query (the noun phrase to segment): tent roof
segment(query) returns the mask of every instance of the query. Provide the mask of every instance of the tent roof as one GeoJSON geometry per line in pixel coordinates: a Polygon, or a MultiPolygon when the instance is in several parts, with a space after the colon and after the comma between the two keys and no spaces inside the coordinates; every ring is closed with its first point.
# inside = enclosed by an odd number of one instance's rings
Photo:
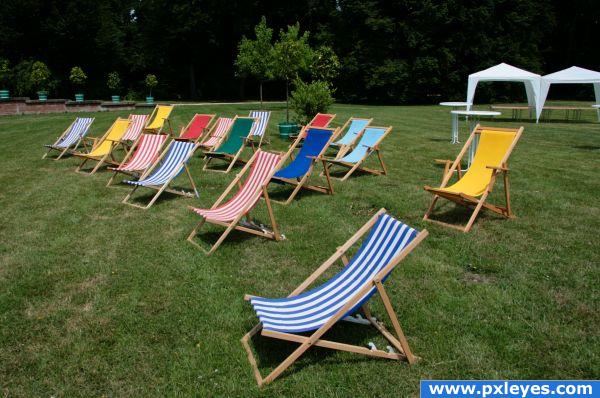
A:
{"type": "Polygon", "coordinates": [[[600,72],[598,72],[591,70],[575,66],[559,71],[543,76],[544,80],[552,82],[564,82],[566,83],[571,82],[575,83],[579,82],[584,83],[592,83],[596,82],[600,83],[600,72]]]}
{"type": "Polygon", "coordinates": [[[535,79],[539,79],[541,76],[537,74],[521,69],[505,63],[502,63],[497,65],[481,71],[469,75],[469,78],[477,78],[481,80],[485,79],[512,80],[521,79],[526,80],[535,79]]]}

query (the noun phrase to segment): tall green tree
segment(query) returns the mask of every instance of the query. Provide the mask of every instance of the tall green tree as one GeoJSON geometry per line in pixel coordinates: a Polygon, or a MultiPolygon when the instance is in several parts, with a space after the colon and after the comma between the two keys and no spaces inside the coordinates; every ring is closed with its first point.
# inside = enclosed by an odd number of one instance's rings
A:
{"type": "Polygon", "coordinates": [[[238,48],[238,53],[236,63],[240,75],[245,76],[249,75],[255,77],[259,82],[259,92],[261,107],[263,103],[263,83],[273,78],[273,43],[272,45],[273,30],[267,26],[266,18],[262,16],[261,21],[254,27],[255,39],[251,40],[243,36],[238,48]]]}

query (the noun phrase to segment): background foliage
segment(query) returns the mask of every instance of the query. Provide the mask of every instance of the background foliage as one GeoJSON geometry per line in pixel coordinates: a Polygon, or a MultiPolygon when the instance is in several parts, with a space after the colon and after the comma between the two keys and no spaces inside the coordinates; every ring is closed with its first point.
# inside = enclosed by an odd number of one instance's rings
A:
{"type": "MultiPolygon", "coordinates": [[[[0,58],[6,58],[17,71],[29,69],[32,59],[46,63],[59,83],[51,95],[67,97],[73,93],[67,79],[70,69],[77,64],[88,74],[87,90],[92,97],[110,96],[105,81],[108,72],[119,71],[125,92],[144,92],[144,78],[148,72],[156,74],[160,81],[155,96],[172,99],[233,99],[258,97],[258,84],[250,79],[240,79],[235,76],[235,61],[238,44],[243,35],[252,36],[254,27],[264,15],[275,32],[299,21],[302,30],[310,31],[311,46],[329,45],[340,58],[341,70],[335,83],[337,99],[348,101],[424,103],[438,101],[440,94],[445,99],[463,99],[467,74],[503,61],[540,73],[549,73],[572,64],[600,70],[600,58],[595,41],[600,33],[600,2],[592,0],[575,0],[567,2],[556,0],[329,0],[315,1],[230,0],[225,8],[218,0],[108,0],[99,2],[90,0],[4,0],[0,20],[0,58]]],[[[285,88],[281,82],[269,82],[266,97],[282,99],[285,88]]],[[[26,82],[13,84],[13,93],[32,95],[26,82]]],[[[478,100],[490,99],[490,91],[478,89],[478,100]]],[[[521,87],[511,87],[507,93],[522,95],[521,87]]]]}

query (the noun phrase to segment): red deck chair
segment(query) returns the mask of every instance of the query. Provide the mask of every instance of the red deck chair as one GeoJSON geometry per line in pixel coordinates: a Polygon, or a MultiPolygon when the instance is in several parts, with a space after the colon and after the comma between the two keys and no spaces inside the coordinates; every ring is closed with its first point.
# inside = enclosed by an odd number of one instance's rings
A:
{"type": "Polygon", "coordinates": [[[216,115],[214,114],[195,114],[187,126],[181,128],[181,132],[179,138],[180,139],[191,141],[195,143],[202,137],[205,132],[209,130],[209,127],[216,115]]]}

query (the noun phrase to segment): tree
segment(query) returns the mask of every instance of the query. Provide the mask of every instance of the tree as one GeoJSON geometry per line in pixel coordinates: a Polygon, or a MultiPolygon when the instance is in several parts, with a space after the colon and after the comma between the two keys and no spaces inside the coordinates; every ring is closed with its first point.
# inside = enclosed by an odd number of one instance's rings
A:
{"type": "Polygon", "coordinates": [[[251,75],[258,79],[259,83],[260,102],[262,107],[263,99],[263,83],[273,78],[273,47],[272,42],[273,30],[267,26],[266,19],[263,15],[261,21],[255,26],[254,30],[256,38],[255,40],[250,40],[244,36],[239,43],[236,64],[238,71],[242,76],[251,75]]]}
{"type": "Polygon", "coordinates": [[[311,69],[313,77],[317,80],[323,81],[331,86],[333,82],[337,77],[339,73],[341,65],[339,59],[331,47],[327,46],[320,46],[314,53],[313,63],[311,69]]]}
{"type": "Polygon", "coordinates": [[[148,74],[145,79],[145,82],[146,86],[149,90],[149,95],[151,98],[152,94],[152,89],[156,87],[158,85],[158,81],[156,76],[153,74],[148,74]]]}
{"type": "Polygon", "coordinates": [[[0,58],[0,88],[4,89],[5,88],[6,88],[10,79],[11,72],[8,60],[0,58]]]}
{"type": "Polygon", "coordinates": [[[309,32],[307,31],[300,35],[300,27],[298,22],[294,25],[288,26],[286,31],[280,30],[279,40],[274,44],[273,53],[274,77],[285,81],[286,91],[286,122],[289,122],[289,86],[290,82],[297,78],[300,73],[308,70],[311,64],[313,57],[313,52],[308,44],[309,32]]]}
{"type": "Polygon", "coordinates": [[[121,85],[121,80],[119,75],[118,72],[114,71],[108,74],[107,79],[107,87],[114,92],[115,91],[119,90],[119,89],[121,85]]]}
{"type": "Polygon", "coordinates": [[[37,61],[33,63],[31,70],[31,81],[34,87],[40,91],[47,91],[49,87],[48,85],[51,77],[51,73],[46,64],[40,61],[37,61]]]}
{"type": "Polygon", "coordinates": [[[329,107],[334,101],[331,95],[331,91],[327,82],[317,80],[307,84],[299,79],[295,81],[295,89],[292,93],[290,99],[291,107],[298,118],[298,122],[302,124],[306,124],[318,113],[326,113],[329,107]]]}
{"type": "Polygon", "coordinates": [[[87,76],[81,68],[81,67],[76,66],[72,68],[70,72],[69,79],[74,86],[78,87],[82,87],[87,79],[87,76]]]}

